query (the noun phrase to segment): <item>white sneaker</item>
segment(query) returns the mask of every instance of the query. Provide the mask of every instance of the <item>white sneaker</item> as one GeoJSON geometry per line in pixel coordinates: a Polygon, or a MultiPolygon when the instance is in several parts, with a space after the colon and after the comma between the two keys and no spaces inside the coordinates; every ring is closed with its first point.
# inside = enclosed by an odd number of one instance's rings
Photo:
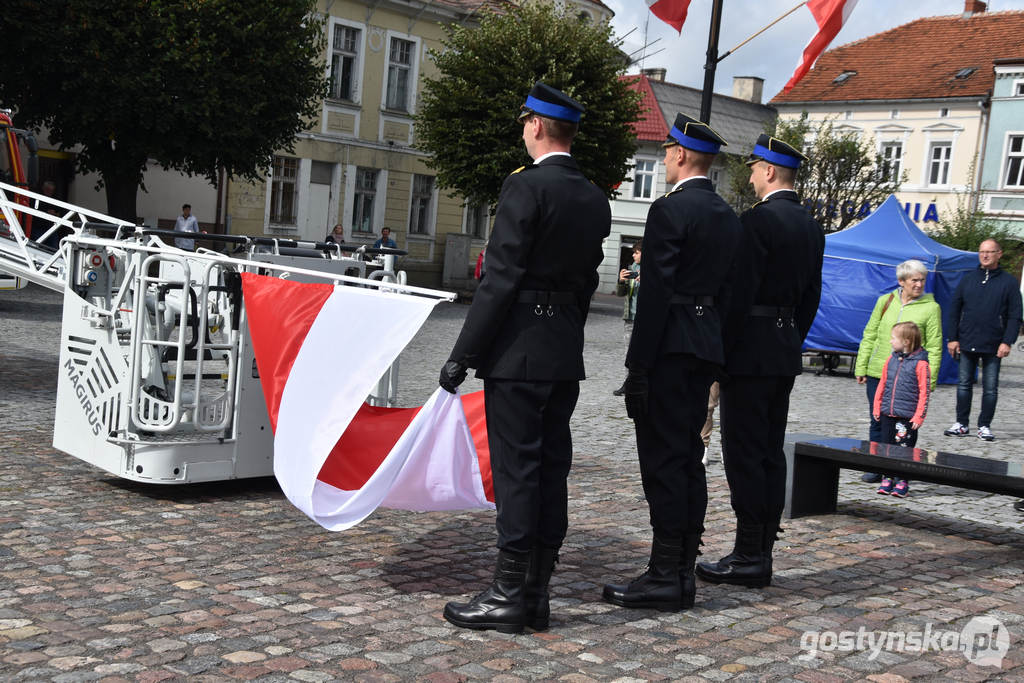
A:
{"type": "Polygon", "coordinates": [[[986,426],[983,426],[978,428],[978,438],[987,441],[994,441],[995,437],[992,433],[990,428],[986,426]]]}
{"type": "Polygon", "coordinates": [[[706,446],[704,450],[704,454],[702,460],[702,465],[706,467],[708,466],[709,462],[708,451],[709,453],[709,448],[706,446]]]}
{"type": "Polygon", "coordinates": [[[944,435],[951,436],[966,436],[969,431],[968,427],[956,421],[950,428],[944,431],[944,435]]]}

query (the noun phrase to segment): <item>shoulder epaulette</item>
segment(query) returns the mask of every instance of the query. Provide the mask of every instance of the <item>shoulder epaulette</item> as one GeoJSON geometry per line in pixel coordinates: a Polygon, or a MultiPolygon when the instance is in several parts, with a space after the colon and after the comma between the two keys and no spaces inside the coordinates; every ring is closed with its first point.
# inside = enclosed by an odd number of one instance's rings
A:
{"type": "Polygon", "coordinates": [[[512,172],[510,175],[519,173],[526,169],[531,168],[532,168],[532,164],[527,166],[522,166],[512,172]]]}
{"type": "Polygon", "coordinates": [[[756,207],[766,202],[768,200],[763,199],[758,201],[750,207],[751,209],[756,207]]]}

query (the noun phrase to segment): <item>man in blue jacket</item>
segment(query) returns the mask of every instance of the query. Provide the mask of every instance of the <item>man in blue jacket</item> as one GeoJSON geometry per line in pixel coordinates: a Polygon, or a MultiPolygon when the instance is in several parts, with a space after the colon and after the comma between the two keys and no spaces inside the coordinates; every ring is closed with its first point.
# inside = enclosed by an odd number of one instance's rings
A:
{"type": "Polygon", "coordinates": [[[947,332],[947,347],[952,356],[959,359],[959,379],[956,398],[956,422],[943,433],[950,436],[963,436],[968,435],[973,383],[978,366],[982,368],[982,398],[978,424],[978,438],[987,441],[995,440],[990,425],[995,411],[998,392],[998,378],[1001,360],[1008,356],[1020,330],[1022,314],[1022,303],[1017,281],[998,266],[1002,251],[996,240],[985,240],[979,247],[979,268],[966,274],[959,283],[949,307],[943,327],[947,332]]]}

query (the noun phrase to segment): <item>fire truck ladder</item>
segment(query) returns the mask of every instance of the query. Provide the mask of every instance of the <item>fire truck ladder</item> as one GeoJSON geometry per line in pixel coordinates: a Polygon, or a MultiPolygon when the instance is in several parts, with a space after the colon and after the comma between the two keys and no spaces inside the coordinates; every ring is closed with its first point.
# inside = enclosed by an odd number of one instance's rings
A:
{"type": "Polygon", "coordinates": [[[128,222],[70,204],[8,184],[0,183],[0,270],[55,291],[63,291],[67,283],[67,260],[65,251],[48,247],[43,243],[50,238],[70,234],[79,235],[86,223],[101,223],[116,226],[118,234],[134,232],[135,226],[128,222]],[[35,224],[45,221],[53,223],[45,232],[30,239],[25,235],[23,224],[26,216],[32,216],[35,224]]]}

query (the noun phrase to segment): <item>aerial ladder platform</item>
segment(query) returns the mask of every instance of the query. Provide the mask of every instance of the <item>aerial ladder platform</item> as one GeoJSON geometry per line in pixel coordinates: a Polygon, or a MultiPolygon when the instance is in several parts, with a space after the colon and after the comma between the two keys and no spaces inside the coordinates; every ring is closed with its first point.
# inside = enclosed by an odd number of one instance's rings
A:
{"type": "MultiPolygon", "coordinates": [[[[63,293],[63,308],[53,446],[121,478],[156,484],[176,484],[273,475],[273,435],[249,335],[240,274],[250,272],[295,280],[374,289],[386,296],[416,295],[452,301],[455,294],[407,285],[404,272],[395,272],[395,258],[404,251],[258,237],[188,233],[201,246],[195,251],[178,249],[172,241],[183,233],[140,226],[30,191],[23,185],[0,182],[0,272],[63,293]]],[[[366,399],[372,405],[393,406],[397,395],[397,360],[366,399]]]]}

